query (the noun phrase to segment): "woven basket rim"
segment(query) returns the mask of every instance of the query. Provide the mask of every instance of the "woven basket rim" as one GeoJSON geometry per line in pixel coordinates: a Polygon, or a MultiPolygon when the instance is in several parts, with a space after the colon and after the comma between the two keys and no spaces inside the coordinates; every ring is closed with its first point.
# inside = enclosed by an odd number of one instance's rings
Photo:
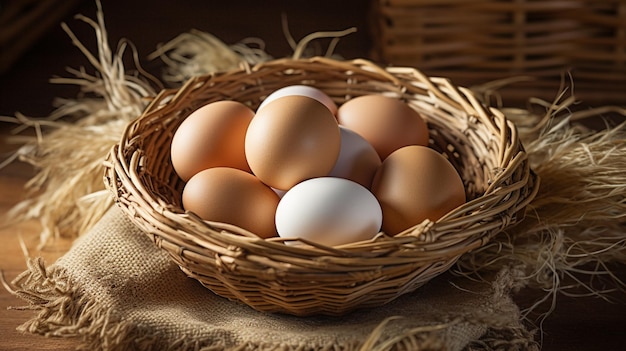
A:
{"type": "MultiPolygon", "coordinates": [[[[179,264],[184,271],[218,294],[247,303],[255,309],[305,315],[313,313],[340,314],[361,306],[380,305],[390,300],[388,296],[370,303],[364,295],[348,299],[337,293],[338,302],[345,298],[345,308],[328,302],[323,306],[298,306],[288,295],[300,290],[307,279],[325,281],[334,289],[337,284],[373,284],[380,280],[381,290],[397,290],[398,295],[413,290],[423,283],[419,271],[424,269],[425,281],[440,273],[425,272],[438,266],[445,270],[464,253],[484,245],[493,235],[523,218],[524,209],[537,193],[539,179],[532,171],[515,127],[500,111],[483,105],[468,89],[457,87],[445,78],[427,77],[414,67],[381,67],[365,59],[342,61],[319,57],[304,59],[280,59],[231,71],[192,78],[180,88],[161,91],[139,118],[127,126],[119,143],[113,147],[105,162],[105,183],[124,212],[179,264]],[[157,168],[146,170],[150,157],[165,159],[163,148],[153,151],[150,141],[171,137],[173,121],[187,116],[177,116],[187,100],[198,99],[201,94],[220,95],[216,87],[242,86],[233,89],[231,95],[223,98],[261,99],[270,92],[263,90],[264,80],[290,78],[316,82],[328,90],[333,97],[342,98],[361,94],[360,87],[368,84],[368,89],[384,89],[379,92],[410,96],[414,108],[422,108],[437,105],[430,123],[446,123],[459,110],[464,124],[458,135],[486,139],[485,146],[475,149],[500,148],[483,158],[497,160],[484,194],[471,199],[436,222],[425,221],[394,237],[379,234],[374,240],[346,244],[339,247],[284,245],[281,239],[262,239],[235,226],[205,221],[158,196],[158,187],[171,188],[169,184],[146,184],[146,179],[170,178],[172,173],[157,168]],[[263,296],[258,304],[250,301],[257,298],[258,292],[248,292],[248,286],[269,286],[279,281],[285,292],[284,301],[276,302],[276,296],[263,296]],[[402,275],[406,282],[385,281],[384,275],[392,277],[399,269],[408,269],[402,275]],[[344,87],[340,79],[360,81],[345,86],[348,93],[336,93],[344,87]],[[487,137],[472,130],[478,127],[487,131],[487,137]],[[254,98],[245,97],[250,90],[254,98]]],[[[457,143],[458,149],[470,143],[457,143]]]]}

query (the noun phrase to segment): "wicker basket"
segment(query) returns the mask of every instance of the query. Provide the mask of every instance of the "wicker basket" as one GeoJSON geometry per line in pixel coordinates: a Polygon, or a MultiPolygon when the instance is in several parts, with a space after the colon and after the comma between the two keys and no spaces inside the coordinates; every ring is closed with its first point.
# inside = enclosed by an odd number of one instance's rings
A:
{"type": "Polygon", "coordinates": [[[387,64],[417,67],[428,75],[448,77],[458,84],[468,86],[512,77],[527,76],[532,80],[513,84],[499,92],[511,103],[524,102],[532,96],[550,100],[556,97],[563,75],[569,85],[567,73],[571,71],[576,97],[590,104],[623,104],[626,93],[626,1],[622,0],[434,0],[373,0],[374,58],[387,64]]]}
{"type": "Polygon", "coordinates": [[[303,60],[276,60],[238,71],[193,78],[178,90],[161,91],[139,119],[129,125],[107,159],[105,181],[118,203],[133,221],[148,234],[157,245],[168,252],[186,274],[198,280],[216,294],[242,302],[260,311],[289,313],[296,315],[324,314],[340,315],[357,308],[382,305],[405,293],[412,291],[446,270],[463,254],[484,244],[494,235],[522,218],[525,206],[532,200],[538,189],[537,177],[529,168],[528,161],[513,124],[497,110],[485,108],[465,89],[455,87],[446,79],[430,79],[411,68],[381,68],[366,60],[338,61],[322,58],[303,60]],[[255,109],[269,93],[279,88],[296,84],[308,84],[323,90],[339,104],[353,97],[369,94],[388,94],[400,97],[425,116],[431,131],[431,146],[445,154],[461,174],[467,190],[468,202],[435,223],[426,221],[395,237],[380,234],[373,240],[336,247],[284,245],[280,238],[263,239],[231,225],[203,221],[192,213],[185,213],[181,207],[182,182],[174,172],[170,160],[170,142],[177,127],[193,110],[209,102],[227,99],[243,102],[255,109]]]}

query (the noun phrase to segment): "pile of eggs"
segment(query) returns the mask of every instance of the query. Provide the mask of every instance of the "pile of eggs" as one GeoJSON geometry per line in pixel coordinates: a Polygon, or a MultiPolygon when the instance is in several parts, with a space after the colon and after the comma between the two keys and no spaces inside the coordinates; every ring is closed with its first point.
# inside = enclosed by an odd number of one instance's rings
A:
{"type": "Polygon", "coordinates": [[[415,110],[399,99],[382,95],[365,95],[351,99],[339,106],[321,90],[309,86],[295,85],[277,90],[268,96],[255,111],[236,101],[220,101],[209,103],[191,113],[176,130],[171,143],[171,160],[175,171],[185,183],[182,194],[182,206],[205,220],[233,224],[261,237],[299,238],[324,245],[333,246],[371,239],[382,230],[388,235],[395,235],[427,219],[434,221],[466,201],[463,182],[454,167],[445,157],[428,146],[429,134],[426,122],[415,110]]]}

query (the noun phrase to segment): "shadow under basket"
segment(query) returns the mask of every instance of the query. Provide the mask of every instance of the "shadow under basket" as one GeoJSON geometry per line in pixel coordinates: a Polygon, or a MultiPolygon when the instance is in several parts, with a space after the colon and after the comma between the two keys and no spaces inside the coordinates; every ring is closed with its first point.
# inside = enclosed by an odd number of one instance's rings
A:
{"type": "Polygon", "coordinates": [[[341,61],[324,58],[299,59],[281,59],[234,71],[193,78],[179,89],[162,91],[139,118],[127,126],[119,143],[113,147],[106,160],[105,182],[118,204],[131,219],[190,276],[218,295],[244,303],[259,311],[288,313],[294,315],[341,315],[358,308],[380,306],[418,288],[453,265],[460,256],[487,243],[494,235],[523,218],[524,209],[538,191],[538,178],[532,171],[514,125],[499,110],[485,107],[467,89],[454,86],[448,79],[427,77],[414,68],[383,68],[365,60],[341,61]],[[468,201],[436,222],[426,221],[393,237],[381,233],[371,240],[332,247],[317,245],[287,245],[278,238],[263,239],[232,225],[205,221],[181,208],[181,195],[184,184],[174,171],[170,159],[170,144],[175,130],[187,116],[202,105],[219,100],[236,100],[256,109],[263,99],[278,88],[303,83],[321,89],[339,105],[352,98],[369,94],[383,94],[400,98],[424,116],[431,134],[430,147],[444,154],[456,168],[464,181],[468,201]]]}

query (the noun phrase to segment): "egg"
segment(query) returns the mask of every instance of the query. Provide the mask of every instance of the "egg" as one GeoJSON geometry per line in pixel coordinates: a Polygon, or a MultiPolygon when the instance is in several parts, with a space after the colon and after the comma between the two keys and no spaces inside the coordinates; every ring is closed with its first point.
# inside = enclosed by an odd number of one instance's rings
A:
{"type": "Polygon", "coordinates": [[[270,188],[280,197],[278,198],[282,198],[286,192],[286,190],[278,190],[280,189],[270,188]]]}
{"type": "Polygon", "coordinates": [[[376,171],[381,164],[380,158],[375,150],[363,137],[343,126],[340,126],[341,143],[339,156],[335,165],[328,176],[348,179],[356,182],[369,189],[373,178],[376,171]]]}
{"type": "Polygon", "coordinates": [[[183,188],[182,197],[183,208],[196,214],[204,220],[232,224],[255,234],[262,238],[272,237],[277,235],[274,221],[279,199],[278,195],[270,188],[264,184],[253,175],[242,170],[226,167],[215,167],[201,171],[190,178],[183,188]]]}
{"type": "Polygon", "coordinates": [[[335,102],[325,93],[319,89],[311,86],[303,85],[291,85],[277,90],[270,94],[260,105],[257,109],[257,111],[269,103],[281,97],[288,96],[296,95],[301,96],[306,96],[317,100],[326,106],[334,116],[337,112],[337,106],[335,102]]]}
{"type": "Polygon", "coordinates": [[[371,190],[381,204],[383,216],[382,230],[389,235],[395,235],[427,219],[436,221],[443,216],[466,201],[464,185],[462,179],[449,161],[442,155],[429,147],[421,146],[406,146],[391,153],[382,163],[375,175],[371,190]]]}
{"type": "Polygon", "coordinates": [[[429,134],[427,124],[420,114],[399,99],[381,95],[364,95],[349,100],[340,106],[337,112],[337,117],[339,124],[345,126],[360,135],[372,145],[382,160],[394,151],[402,147],[412,145],[420,145],[427,146],[429,141],[429,134]]]}
{"type": "Polygon", "coordinates": [[[323,104],[316,100],[305,96],[298,96],[292,95],[279,98],[269,103],[258,111],[250,123],[245,138],[245,154],[251,170],[261,181],[273,188],[280,190],[287,190],[303,180],[327,175],[333,168],[339,155],[341,142],[339,127],[335,118],[330,111],[323,104]]]}
{"type": "Polygon", "coordinates": [[[343,178],[321,177],[303,181],[286,192],[278,204],[275,220],[278,233],[281,238],[302,238],[320,244],[328,246],[334,246],[371,239],[379,232],[382,221],[382,210],[377,200],[369,190],[357,183],[343,178]]]}
{"type": "Polygon", "coordinates": [[[172,165],[176,173],[185,181],[189,180],[193,175],[205,169],[219,166],[236,168],[250,172],[245,155],[244,144],[247,128],[254,115],[254,111],[242,103],[234,101],[217,101],[203,106],[191,113],[180,125],[174,133],[171,144],[171,157],[172,165]]]}

